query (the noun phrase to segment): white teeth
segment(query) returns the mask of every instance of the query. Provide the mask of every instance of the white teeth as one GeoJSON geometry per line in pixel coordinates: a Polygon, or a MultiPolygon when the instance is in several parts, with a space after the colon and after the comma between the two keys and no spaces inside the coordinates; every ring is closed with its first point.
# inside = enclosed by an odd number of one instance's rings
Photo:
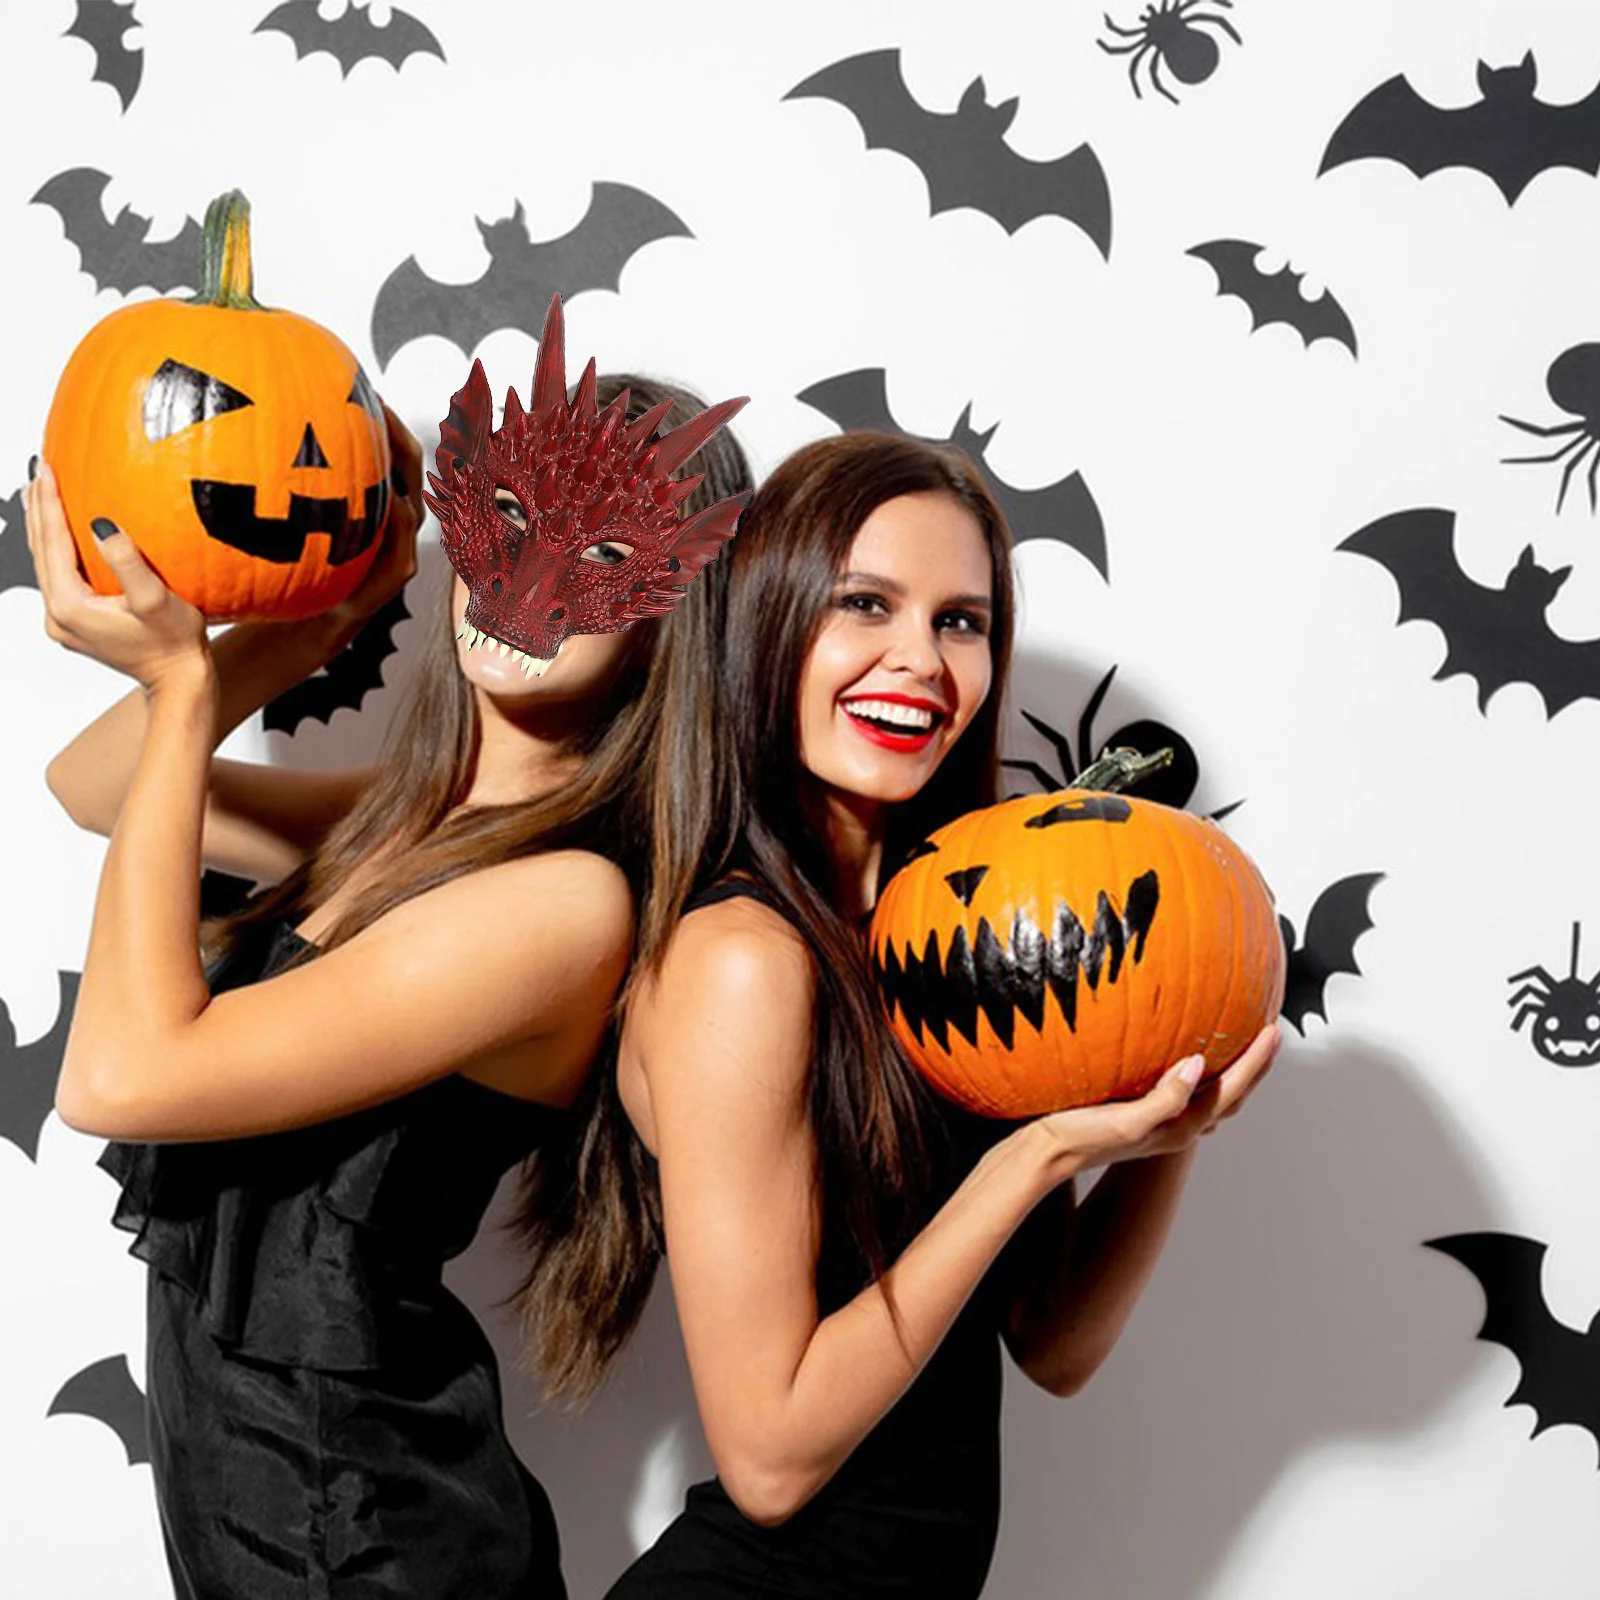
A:
{"type": "Polygon", "coordinates": [[[843,703],[852,711],[863,716],[868,716],[903,726],[925,730],[933,726],[934,716],[928,710],[899,703],[873,699],[861,699],[843,703]]]}

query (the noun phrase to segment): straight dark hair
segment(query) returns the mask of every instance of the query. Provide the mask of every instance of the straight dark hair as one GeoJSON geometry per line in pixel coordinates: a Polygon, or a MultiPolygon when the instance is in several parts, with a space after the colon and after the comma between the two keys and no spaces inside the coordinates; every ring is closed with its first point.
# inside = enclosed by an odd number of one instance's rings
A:
{"type": "MultiPolygon", "coordinates": [[[[236,911],[201,922],[202,955],[212,962],[279,917],[299,922],[382,848],[391,846],[383,868],[364,884],[314,950],[295,950],[286,967],[338,946],[408,899],[472,871],[548,850],[584,847],[620,864],[632,886],[641,927],[658,922],[650,878],[651,762],[665,708],[684,675],[683,660],[704,650],[704,625],[691,602],[726,553],[703,570],[674,612],[629,626],[630,644],[609,694],[568,745],[582,761],[570,782],[537,798],[451,813],[469,791],[481,736],[476,697],[459,668],[452,613],[453,571],[445,565],[441,592],[428,598],[420,657],[380,748],[371,781],[352,808],[297,868],[236,911]]],[[[554,1389],[586,1394],[638,1321],[659,1256],[659,1220],[615,1100],[615,1017],[579,1101],[523,1168],[523,1200],[513,1225],[533,1240],[534,1269],[515,1299],[528,1333],[526,1353],[554,1389]],[[582,1315],[564,1314],[581,1299],[582,1315]],[[573,1204],[581,1188],[590,1203],[573,1204]]],[[[725,427],[683,465],[679,476],[706,475],[684,504],[684,517],[752,485],[743,450],[725,427]]],[[[705,402],[686,388],[630,374],[609,374],[598,378],[597,403],[602,407],[628,388],[632,415],[672,398],[663,432],[705,410],[705,402]]]]}
{"type": "Polygon", "coordinates": [[[857,935],[831,903],[827,854],[801,804],[809,775],[801,760],[798,703],[802,668],[830,609],[835,585],[859,528],[875,508],[900,495],[934,492],[951,495],[975,517],[989,550],[992,587],[991,692],[927,786],[890,814],[879,876],[880,888],[918,841],[950,819],[999,800],[999,728],[1012,648],[1015,606],[1010,535],[1001,511],[971,461],[958,449],[887,433],[853,432],[814,442],[792,453],[760,487],[699,599],[709,632],[703,655],[686,653],[672,663],[685,674],[658,728],[651,758],[654,826],[651,896],[619,1007],[624,1016],[647,978],[656,975],[684,902],[735,868],[753,875],[771,891],[813,955],[817,983],[809,1103],[818,1149],[825,1257],[844,1264],[840,1282],[822,1286],[830,1298],[847,1297],[877,1276],[922,1224],[936,1166],[930,1098],[888,1029],[857,935]]]}

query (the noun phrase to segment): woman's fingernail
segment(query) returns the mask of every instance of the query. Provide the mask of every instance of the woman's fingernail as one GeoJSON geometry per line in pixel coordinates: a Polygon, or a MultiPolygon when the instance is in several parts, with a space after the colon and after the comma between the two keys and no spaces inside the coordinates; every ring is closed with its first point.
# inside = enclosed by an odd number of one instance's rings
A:
{"type": "Polygon", "coordinates": [[[117,525],[109,519],[104,517],[97,517],[91,520],[91,528],[97,539],[104,540],[121,532],[117,525]]]}
{"type": "Polygon", "coordinates": [[[33,481],[37,475],[39,464],[39,458],[37,454],[33,454],[30,458],[28,465],[28,477],[29,481],[33,481]]]}
{"type": "Polygon", "coordinates": [[[397,467],[392,470],[391,477],[391,485],[393,490],[399,497],[404,498],[407,493],[406,482],[401,470],[397,467]]]}
{"type": "Polygon", "coordinates": [[[1205,1070],[1205,1060],[1203,1055],[1195,1055],[1185,1060],[1178,1069],[1178,1075],[1181,1081],[1191,1087],[1198,1083],[1205,1070]]]}

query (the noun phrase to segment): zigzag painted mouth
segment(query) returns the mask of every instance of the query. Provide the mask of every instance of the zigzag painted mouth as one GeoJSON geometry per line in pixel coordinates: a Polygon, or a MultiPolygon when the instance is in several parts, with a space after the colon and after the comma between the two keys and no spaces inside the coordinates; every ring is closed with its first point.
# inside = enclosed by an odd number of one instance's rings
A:
{"type": "Polygon", "coordinates": [[[1012,1048],[1016,1013],[1020,1012],[1037,1031],[1042,1031],[1046,991],[1053,995],[1069,1030],[1075,1031],[1080,970],[1094,992],[1102,979],[1115,984],[1127,955],[1138,965],[1159,903],[1159,878],[1153,868],[1131,882],[1120,918],[1104,890],[1099,893],[1093,926],[1088,930],[1069,906],[1059,901],[1048,936],[1022,909],[1014,913],[1008,942],[1003,944],[986,918],[981,918],[971,944],[962,925],[951,935],[946,960],[940,961],[937,933],[930,933],[921,955],[907,948],[904,960],[893,946],[873,965],[880,991],[891,1012],[897,1006],[920,1041],[930,1033],[942,1049],[949,1050],[948,1031],[952,1026],[970,1047],[977,1044],[977,1016],[980,1008],[1005,1048],[1012,1048]]]}
{"type": "Polygon", "coordinates": [[[195,479],[191,485],[194,505],[208,536],[251,556],[277,564],[289,564],[302,559],[307,535],[315,533],[330,535],[329,564],[339,567],[367,550],[379,533],[388,507],[390,488],[387,478],[366,488],[362,515],[353,517],[345,497],[319,498],[291,493],[286,517],[269,519],[255,514],[256,486],[195,479]]]}

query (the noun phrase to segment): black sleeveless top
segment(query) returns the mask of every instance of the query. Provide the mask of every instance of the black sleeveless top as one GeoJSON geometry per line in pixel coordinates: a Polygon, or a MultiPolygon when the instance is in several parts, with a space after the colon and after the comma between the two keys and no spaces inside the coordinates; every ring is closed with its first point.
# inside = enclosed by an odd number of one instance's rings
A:
{"type": "MultiPolygon", "coordinates": [[[[742,1514],[717,1479],[690,1488],[683,1513],[610,1590],[606,1600],[720,1600],[726,1596],[826,1597],[830,1600],[976,1600],[991,1562],[999,1521],[1001,1358],[998,1334],[1002,1312],[995,1273],[980,1285],[919,1377],[821,1490],[791,1519],[775,1527],[758,1526],[742,1514]]],[[[727,878],[691,899],[686,910],[742,893],[782,909],[754,880],[727,878]]],[[[818,1267],[819,1286],[848,1278],[844,1264],[825,1260],[818,1267]]]]}

